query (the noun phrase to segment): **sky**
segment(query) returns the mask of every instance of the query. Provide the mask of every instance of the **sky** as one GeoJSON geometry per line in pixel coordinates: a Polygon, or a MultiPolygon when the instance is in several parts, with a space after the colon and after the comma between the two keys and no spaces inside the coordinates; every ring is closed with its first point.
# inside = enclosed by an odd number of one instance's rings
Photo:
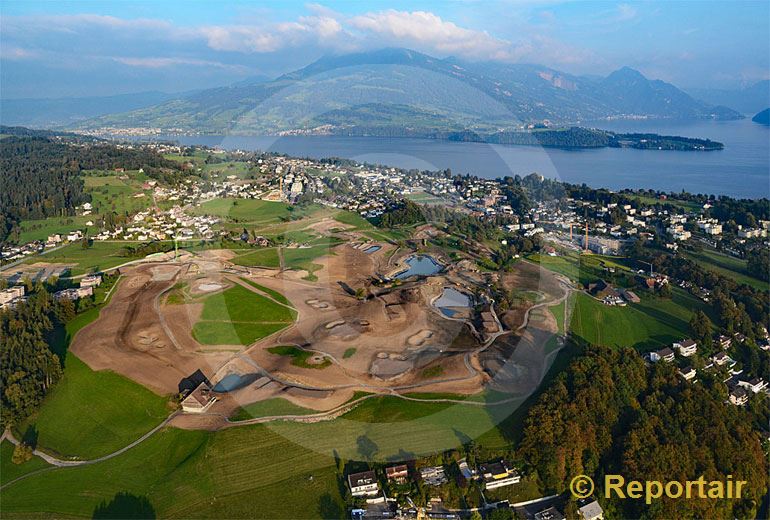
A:
{"type": "Polygon", "coordinates": [[[540,64],[574,74],[605,75],[625,65],[637,69],[650,78],[666,80],[684,88],[737,88],[770,77],[770,1],[749,2],[696,0],[631,2],[534,0],[390,1],[299,2],[157,1],[64,1],[4,0],[0,5],[0,96],[4,98],[30,98],[102,96],[153,90],[177,92],[220,86],[255,77],[273,77],[303,67],[321,56],[389,47],[406,47],[441,58],[451,56],[467,60],[540,64]]]}

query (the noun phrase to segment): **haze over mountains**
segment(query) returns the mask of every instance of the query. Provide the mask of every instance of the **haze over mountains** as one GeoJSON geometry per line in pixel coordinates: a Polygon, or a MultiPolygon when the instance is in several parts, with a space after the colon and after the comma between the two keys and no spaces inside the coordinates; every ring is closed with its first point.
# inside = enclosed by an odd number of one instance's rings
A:
{"type": "Polygon", "coordinates": [[[18,101],[3,101],[3,123],[44,125],[46,121],[71,128],[91,129],[102,127],[147,127],[206,133],[240,133],[249,134],[291,132],[323,133],[346,129],[374,135],[396,135],[405,129],[413,134],[423,131],[495,131],[548,122],[557,125],[578,125],[606,118],[735,119],[742,117],[737,110],[699,100],[665,81],[647,79],[634,69],[622,68],[604,77],[570,75],[544,66],[490,62],[472,63],[453,58],[439,59],[407,49],[385,49],[377,51],[323,58],[301,69],[270,81],[257,78],[231,85],[148,102],[144,105],[126,107],[117,102],[99,104],[110,111],[61,114],[26,100],[22,111],[18,101]]]}

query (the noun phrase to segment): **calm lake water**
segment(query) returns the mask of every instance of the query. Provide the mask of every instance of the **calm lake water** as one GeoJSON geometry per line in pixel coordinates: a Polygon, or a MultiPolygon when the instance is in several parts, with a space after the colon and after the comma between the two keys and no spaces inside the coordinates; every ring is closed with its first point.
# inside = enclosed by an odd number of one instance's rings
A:
{"type": "Polygon", "coordinates": [[[425,139],[312,136],[272,137],[236,136],[167,136],[184,144],[202,144],[224,148],[272,151],[298,156],[321,158],[335,156],[405,168],[434,169],[450,168],[454,173],[472,174],[488,178],[536,172],[548,177],[610,189],[643,188],[754,198],[770,196],[770,128],[746,120],[723,122],[713,121],[687,122],[652,121],[588,122],[583,125],[619,131],[647,132],[711,139],[725,143],[725,150],[708,152],[682,152],[603,148],[576,150],[548,149],[526,146],[492,145],[481,143],[458,143],[425,139]]]}
{"type": "Polygon", "coordinates": [[[427,255],[417,255],[415,256],[411,256],[404,261],[409,267],[409,268],[397,274],[395,278],[404,279],[414,276],[427,276],[435,274],[442,270],[443,266],[435,261],[433,258],[427,255]]]}

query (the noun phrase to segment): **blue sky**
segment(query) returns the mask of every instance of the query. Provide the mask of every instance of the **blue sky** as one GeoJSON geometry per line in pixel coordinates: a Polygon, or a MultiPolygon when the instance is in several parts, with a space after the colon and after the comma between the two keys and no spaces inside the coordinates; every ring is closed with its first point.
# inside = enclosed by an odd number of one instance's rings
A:
{"type": "Polygon", "coordinates": [[[454,56],[473,61],[484,60],[541,64],[575,74],[606,74],[624,65],[683,87],[736,87],[770,77],[770,2],[663,1],[611,2],[539,0],[505,1],[470,0],[450,2],[281,2],[117,1],[45,2],[5,0],[0,7],[0,94],[5,98],[106,95],[150,90],[181,91],[223,85],[254,76],[274,76],[299,68],[323,55],[394,46],[407,47],[439,57],[454,56]]]}

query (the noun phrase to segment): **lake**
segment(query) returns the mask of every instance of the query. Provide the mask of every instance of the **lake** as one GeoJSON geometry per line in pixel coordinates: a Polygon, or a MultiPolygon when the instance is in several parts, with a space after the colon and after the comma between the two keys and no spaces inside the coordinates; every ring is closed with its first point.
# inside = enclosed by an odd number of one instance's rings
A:
{"type": "Polygon", "coordinates": [[[201,144],[223,148],[271,151],[297,156],[319,158],[335,156],[405,168],[434,169],[450,169],[455,173],[493,178],[516,174],[525,175],[535,172],[571,183],[585,183],[595,188],[603,187],[615,190],[625,188],[647,188],[677,192],[683,190],[691,192],[751,198],[770,197],[770,128],[745,119],[738,121],[707,121],[685,122],[663,121],[623,121],[582,123],[586,126],[626,132],[645,132],[711,139],[725,144],[725,150],[708,152],[639,150],[609,148],[572,150],[476,143],[461,143],[426,139],[317,136],[266,137],[262,136],[160,136],[185,144],[201,144]]]}

